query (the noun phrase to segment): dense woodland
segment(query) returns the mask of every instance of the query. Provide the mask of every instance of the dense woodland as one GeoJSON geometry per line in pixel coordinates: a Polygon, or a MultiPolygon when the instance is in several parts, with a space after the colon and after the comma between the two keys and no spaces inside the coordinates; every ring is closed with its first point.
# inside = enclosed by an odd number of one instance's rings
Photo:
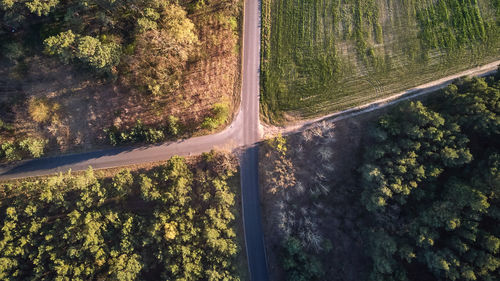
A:
{"type": "Polygon", "coordinates": [[[182,1],[133,0],[129,1],[100,0],[80,1],[0,0],[0,9],[0,82],[0,160],[12,161],[30,157],[40,157],[47,149],[62,150],[80,144],[85,136],[92,138],[87,143],[127,144],[141,142],[157,142],[202,130],[207,132],[217,128],[227,122],[231,114],[234,86],[238,77],[237,64],[240,5],[238,0],[182,1]],[[55,68],[61,73],[50,73],[55,68]],[[217,88],[217,94],[208,80],[217,88]],[[110,103],[106,108],[101,103],[110,103]],[[41,84],[45,78],[48,84],[41,84]]]}
{"type": "Polygon", "coordinates": [[[240,250],[236,240],[235,218],[237,214],[234,182],[235,160],[229,155],[212,152],[202,155],[200,161],[189,162],[179,157],[173,157],[164,164],[142,172],[120,171],[111,178],[101,178],[91,169],[80,175],[63,174],[49,178],[0,184],[0,280],[7,280],[198,280],[241,280],[238,271],[238,254],[240,250]]]}
{"type": "Polygon", "coordinates": [[[373,223],[365,235],[368,242],[368,250],[373,262],[370,280],[500,280],[500,81],[498,77],[463,79],[456,82],[424,104],[420,102],[412,102],[398,107],[380,119],[373,133],[374,143],[365,153],[361,174],[363,191],[362,200],[373,223]]]}

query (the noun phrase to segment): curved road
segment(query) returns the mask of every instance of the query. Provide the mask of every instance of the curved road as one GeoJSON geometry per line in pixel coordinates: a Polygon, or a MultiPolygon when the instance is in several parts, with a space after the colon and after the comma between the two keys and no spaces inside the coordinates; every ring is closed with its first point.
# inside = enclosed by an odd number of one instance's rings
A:
{"type": "MultiPolygon", "coordinates": [[[[0,180],[52,174],[70,169],[74,171],[83,170],[91,166],[96,169],[109,168],[156,161],[165,160],[175,155],[187,156],[193,154],[197,154],[215,149],[241,149],[240,160],[243,214],[246,249],[251,280],[258,281],[268,281],[267,264],[261,222],[260,206],[258,184],[258,149],[256,144],[261,138],[259,131],[259,78],[260,56],[260,0],[246,0],[244,18],[242,95],[240,109],[232,124],[223,131],[217,134],[192,138],[188,140],[133,148],[117,148],[85,153],[68,155],[25,161],[9,166],[0,166],[0,180]]],[[[453,80],[464,75],[476,76],[488,74],[495,71],[500,61],[495,62],[440,79],[362,106],[328,115],[317,119],[307,120],[299,124],[282,129],[282,133],[303,129],[319,121],[327,119],[334,121],[368,112],[411,98],[425,94],[446,86],[453,80]]]]}

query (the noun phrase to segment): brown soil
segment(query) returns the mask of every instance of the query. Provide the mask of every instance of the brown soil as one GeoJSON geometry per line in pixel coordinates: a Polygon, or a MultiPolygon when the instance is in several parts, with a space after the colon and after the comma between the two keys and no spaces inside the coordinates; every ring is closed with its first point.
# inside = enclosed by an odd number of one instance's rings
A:
{"type": "Polygon", "coordinates": [[[356,178],[363,148],[367,147],[366,132],[375,118],[387,111],[383,110],[366,114],[334,123],[324,123],[312,129],[287,136],[287,157],[293,165],[294,175],[290,177],[295,179],[294,185],[273,194],[270,190],[277,187],[268,171],[273,171],[276,166],[275,162],[278,157],[276,150],[267,144],[261,145],[259,166],[261,194],[263,209],[263,223],[270,276],[270,280],[286,280],[281,261],[281,243],[287,236],[280,225],[279,215],[284,212],[281,206],[286,205],[285,210],[301,210],[291,217],[295,220],[289,230],[295,237],[300,236],[300,214],[307,214],[307,219],[317,226],[316,230],[323,238],[331,241],[333,247],[331,251],[327,252],[306,246],[307,252],[317,257],[321,260],[325,274],[322,280],[366,280],[370,265],[369,259],[365,256],[361,230],[366,220],[364,209],[359,202],[360,188],[357,184],[356,178]],[[325,191],[316,188],[321,185],[326,186],[325,191]],[[300,191],[302,185],[305,191],[300,191]]]}

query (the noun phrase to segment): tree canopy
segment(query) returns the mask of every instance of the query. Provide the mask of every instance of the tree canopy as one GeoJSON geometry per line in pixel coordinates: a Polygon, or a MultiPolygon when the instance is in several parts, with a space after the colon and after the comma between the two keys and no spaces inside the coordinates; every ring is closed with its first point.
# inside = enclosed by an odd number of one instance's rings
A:
{"type": "Polygon", "coordinates": [[[67,1],[51,0],[47,1],[33,0],[0,0],[0,21],[7,26],[12,27],[13,32],[33,29],[38,32],[34,25],[41,26],[41,37],[47,54],[58,56],[63,63],[81,63],[98,74],[119,75],[132,85],[154,94],[168,93],[179,87],[183,69],[196,48],[198,40],[196,27],[189,18],[185,8],[174,1],[141,0],[127,1],[67,1]],[[119,67],[122,56],[126,56],[123,65],[119,67]],[[37,15],[38,19],[34,20],[32,15],[37,15]]]}
{"type": "Polygon", "coordinates": [[[32,280],[36,279],[77,280],[239,280],[235,262],[239,249],[235,239],[235,193],[228,181],[234,174],[234,161],[230,156],[213,152],[203,155],[200,161],[190,164],[180,157],[174,157],[162,165],[142,173],[121,170],[111,178],[100,178],[90,167],[84,174],[75,176],[70,174],[29,181],[0,184],[0,280],[32,280]]]}
{"type": "Polygon", "coordinates": [[[191,21],[186,17],[186,13],[181,6],[173,3],[163,2],[153,2],[151,6],[145,10],[144,17],[138,18],[138,32],[135,38],[135,52],[129,59],[129,68],[133,83],[138,86],[146,89],[151,93],[155,95],[159,95],[170,92],[180,87],[180,81],[183,69],[196,46],[198,39],[195,33],[195,27],[191,21]]]}
{"type": "Polygon", "coordinates": [[[375,221],[367,233],[369,253],[373,261],[371,280],[498,280],[500,264],[500,115],[500,83],[497,77],[484,78],[461,79],[428,101],[426,106],[419,102],[412,102],[398,107],[380,119],[373,133],[374,144],[365,154],[361,183],[364,189],[362,196],[363,203],[375,221]]]}

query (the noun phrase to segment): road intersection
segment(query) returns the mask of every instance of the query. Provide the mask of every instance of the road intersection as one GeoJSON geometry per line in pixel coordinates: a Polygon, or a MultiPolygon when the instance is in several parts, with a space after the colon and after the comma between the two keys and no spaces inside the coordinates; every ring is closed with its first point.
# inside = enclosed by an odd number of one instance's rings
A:
{"type": "MultiPolygon", "coordinates": [[[[267,266],[261,221],[258,181],[258,150],[257,143],[261,138],[259,118],[259,106],[260,34],[260,0],[245,0],[243,37],[242,80],[241,103],[239,111],[232,123],[224,130],[216,134],[197,137],[181,141],[138,147],[122,147],[84,153],[67,155],[24,161],[12,165],[0,167],[0,180],[53,174],[70,170],[77,171],[84,170],[91,166],[95,169],[111,168],[136,164],[165,160],[175,155],[185,156],[207,152],[213,149],[227,149],[239,151],[240,160],[243,220],[248,263],[251,280],[258,281],[268,281],[267,266]]],[[[368,104],[315,119],[309,120],[280,129],[281,133],[288,133],[306,128],[315,124],[320,121],[327,120],[332,122],[368,112],[411,98],[423,95],[444,87],[457,78],[463,76],[478,76],[493,73],[497,68],[500,60],[434,81],[368,104]]]]}

